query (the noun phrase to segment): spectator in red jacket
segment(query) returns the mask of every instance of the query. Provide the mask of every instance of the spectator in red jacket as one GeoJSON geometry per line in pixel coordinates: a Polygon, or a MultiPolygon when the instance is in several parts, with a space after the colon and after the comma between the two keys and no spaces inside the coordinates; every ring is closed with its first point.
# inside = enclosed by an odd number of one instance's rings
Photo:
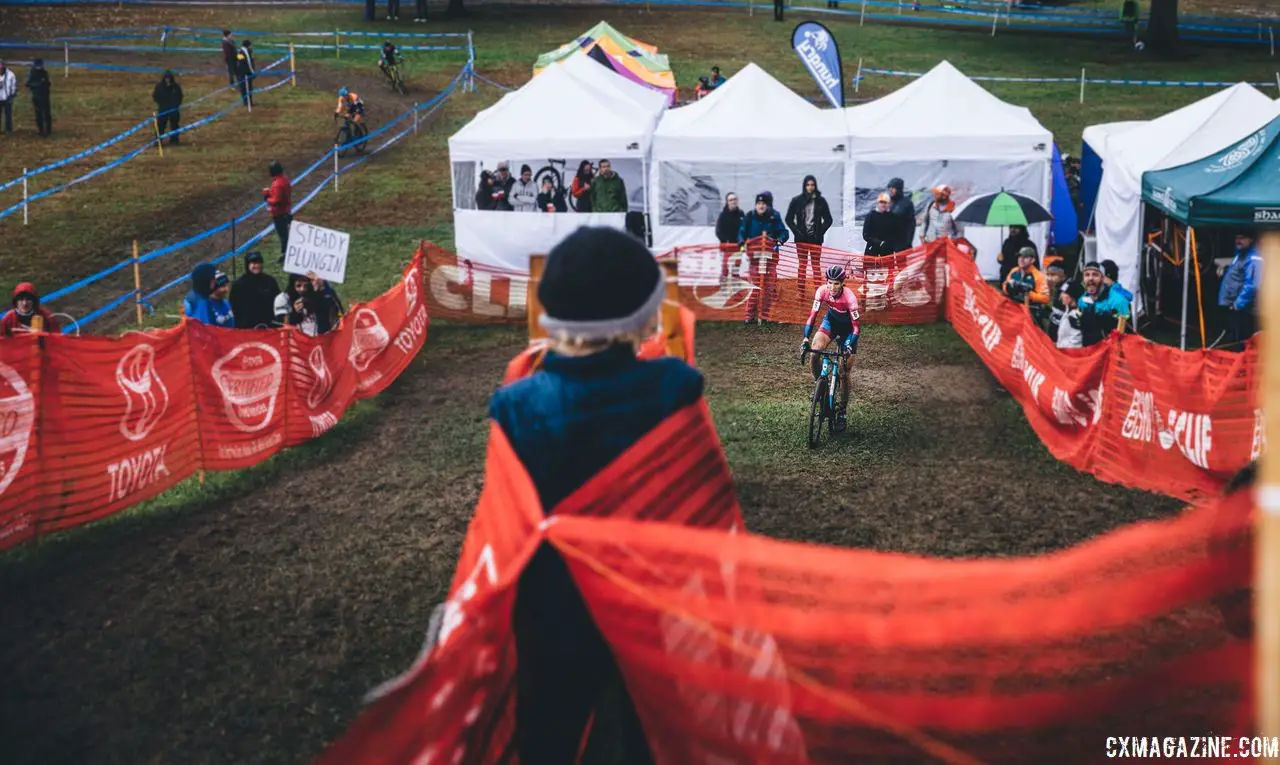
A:
{"type": "Polygon", "coordinates": [[[590,191],[594,180],[594,168],[590,160],[582,160],[571,184],[570,192],[574,200],[574,208],[577,212],[584,213],[592,212],[590,191]]]}
{"type": "Polygon", "coordinates": [[[284,175],[281,164],[274,160],[269,165],[269,172],[272,179],[271,184],[264,192],[264,198],[267,203],[268,212],[272,219],[280,241],[281,255],[279,262],[283,264],[287,248],[290,226],[293,219],[291,205],[291,183],[288,177],[284,175]]]}
{"type": "Polygon", "coordinates": [[[6,337],[25,332],[40,331],[55,333],[61,330],[59,324],[49,311],[39,305],[39,296],[34,284],[27,282],[17,284],[12,294],[13,309],[0,318],[0,337],[6,337]]]}

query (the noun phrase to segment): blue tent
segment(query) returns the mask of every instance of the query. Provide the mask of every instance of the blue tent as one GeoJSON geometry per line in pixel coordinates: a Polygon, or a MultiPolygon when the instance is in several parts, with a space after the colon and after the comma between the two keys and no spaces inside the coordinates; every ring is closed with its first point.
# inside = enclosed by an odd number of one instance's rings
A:
{"type": "Polygon", "coordinates": [[[1053,216],[1052,231],[1052,241],[1055,245],[1064,246],[1073,244],[1077,241],[1079,233],[1077,214],[1067,182],[1060,150],[1055,142],[1053,149],[1052,178],[1052,195],[1050,212],[1053,216]]]}

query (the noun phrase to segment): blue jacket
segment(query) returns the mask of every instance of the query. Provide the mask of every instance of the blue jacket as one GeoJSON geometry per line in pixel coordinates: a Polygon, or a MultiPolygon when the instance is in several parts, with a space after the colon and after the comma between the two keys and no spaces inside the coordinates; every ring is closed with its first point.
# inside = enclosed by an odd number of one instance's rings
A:
{"type": "Polygon", "coordinates": [[[1237,251],[1230,265],[1224,273],[1219,292],[1218,301],[1219,305],[1237,310],[1253,310],[1256,300],[1256,294],[1261,275],[1262,259],[1255,245],[1243,252],[1237,251]]]}
{"type": "Polygon", "coordinates": [[[230,303],[226,300],[217,299],[201,295],[194,291],[189,292],[184,301],[185,314],[190,318],[209,324],[222,327],[234,327],[234,319],[230,303]]]}
{"type": "Polygon", "coordinates": [[[778,244],[786,242],[789,236],[788,230],[784,224],[782,217],[775,209],[770,208],[764,217],[759,216],[753,208],[745,213],[738,233],[738,244],[742,245],[746,241],[766,234],[778,244]]]}
{"type": "Polygon", "coordinates": [[[585,357],[569,357],[548,353],[539,372],[498,390],[491,399],[489,413],[503,430],[536,486],[544,512],[548,512],[670,415],[696,401],[702,396],[703,380],[699,372],[681,360],[668,357],[640,362],[630,345],[620,345],[585,357]]]}

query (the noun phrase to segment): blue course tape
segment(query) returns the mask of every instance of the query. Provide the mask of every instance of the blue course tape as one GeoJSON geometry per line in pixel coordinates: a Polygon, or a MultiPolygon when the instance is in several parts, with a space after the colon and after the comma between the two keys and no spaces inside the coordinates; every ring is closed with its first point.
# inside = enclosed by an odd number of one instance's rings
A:
{"type": "MultiPolygon", "coordinates": [[[[1082,81],[1088,84],[1097,84],[1135,86],[1176,87],[1228,87],[1238,84],[1234,82],[1134,80],[1122,79],[1094,79],[1086,78],[1082,81]]],[[[1079,83],[1083,80],[1078,77],[1017,77],[968,75],[971,80],[978,81],[1020,83],[1079,83]]],[[[921,77],[925,73],[919,72],[864,67],[860,70],[864,74],[874,74],[899,77],[921,77]]],[[[1248,84],[1258,88],[1277,88],[1277,82],[1256,82],[1248,84]]]]}
{"type": "MultiPolygon", "coordinates": [[[[367,141],[419,112],[430,114],[442,106],[468,74],[474,74],[468,64],[440,93],[428,101],[404,112],[389,124],[358,140],[367,141]]],[[[330,173],[294,206],[295,211],[302,209],[340,174],[353,169],[410,134],[414,128],[411,124],[367,154],[330,173]]],[[[233,223],[227,222],[182,241],[156,250],[139,257],[138,263],[148,262],[227,230],[233,223]]],[[[106,270],[49,294],[42,299],[45,304],[133,264],[133,259],[127,259],[106,270]]],[[[274,225],[267,225],[250,239],[210,261],[214,266],[240,254],[261,241],[273,231],[274,225]]],[[[131,291],[92,312],[78,323],[82,326],[110,312],[136,294],[131,291]]],[[[142,296],[142,301],[146,303],[189,280],[189,274],[185,274],[142,296]]],[[[304,179],[332,157],[334,150],[330,150],[294,178],[295,184],[304,179]]],[[[234,220],[237,225],[265,208],[265,203],[259,203],[234,220]]]]}

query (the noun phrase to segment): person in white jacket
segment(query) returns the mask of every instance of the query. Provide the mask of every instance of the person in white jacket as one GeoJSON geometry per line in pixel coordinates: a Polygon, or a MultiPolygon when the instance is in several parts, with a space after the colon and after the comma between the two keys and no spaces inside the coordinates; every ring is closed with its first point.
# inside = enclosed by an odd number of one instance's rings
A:
{"type": "Polygon", "coordinates": [[[508,199],[515,212],[533,212],[537,210],[536,203],[538,189],[533,180],[531,167],[526,164],[521,167],[520,178],[513,183],[508,199]]]}
{"type": "Polygon", "coordinates": [[[944,184],[933,188],[933,199],[927,207],[921,220],[922,227],[921,242],[929,242],[946,237],[955,238],[958,234],[958,228],[953,216],[955,205],[951,198],[951,188],[944,184]]]}
{"type": "Polygon", "coordinates": [[[1065,310],[1057,329],[1056,344],[1058,348],[1083,348],[1083,336],[1081,326],[1081,315],[1078,301],[1084,293],[1084,286],[1077,280],[1064,284],[1059,293],[1059,299],[1065,310]]]}
{"type": "Polygon", "coordinates": [[[8,68],[3,61],[0,61],[0,110],[3,114],[3,133],[13,133],[12,120],[12,106],[18,92],[18,84],[16,76],[13,71],[8,68]]]}

